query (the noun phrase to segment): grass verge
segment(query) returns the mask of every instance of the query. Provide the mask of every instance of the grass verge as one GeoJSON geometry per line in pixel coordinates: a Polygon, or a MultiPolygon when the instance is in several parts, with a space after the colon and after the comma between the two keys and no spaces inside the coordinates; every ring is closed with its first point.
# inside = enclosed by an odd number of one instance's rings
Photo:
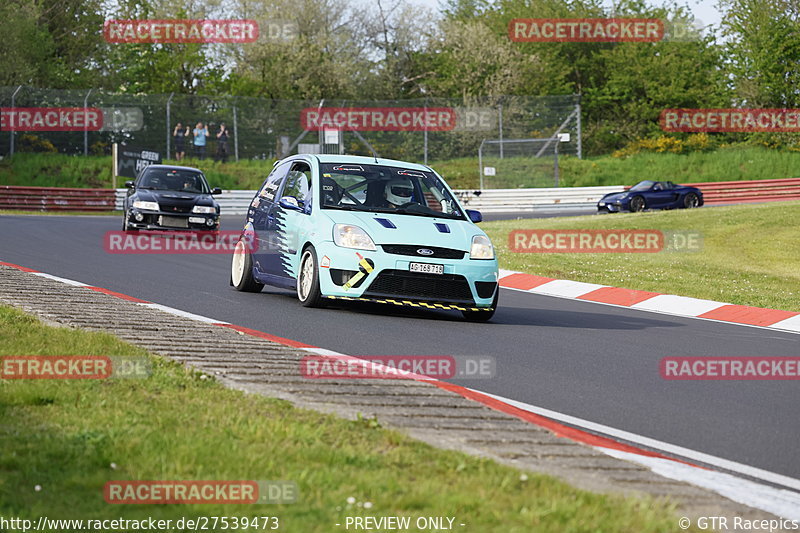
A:
{"type": "MultiPolygon", "coordinates": [[[[710,152],[695,152],[684,154],[662,153],[638,153],[626,158],[603,156],[584,159],[563,156],[560,160],[560,186],[588,186],[633,184],[643,179],[661,178],[683,183],[800,177],[800,152],[784,151],[745,145],[724,147],[710,152]]],[[[111,188],[111,158],[107,156],[71,156],[60,154],[41,154],[22,153],[0,161],[0,184],[26,186],[111,188]]],[[[242,160],[238,162],[221,163],[208,159],[201,161],[189,158],[182,162],[164,161],[169,164],[182,164],[199,167],[205,172],[211,186],[227,189],[257,189],[272,168],[272,160],[242,160]]],[[[553,187],[552,160],[510,157],[503,160],[485,160],[485,166],[496,166],[497,176],[485,178],[484,188],[553,187]]],[[[477,156],[431,162],[431,166],[444,176],[454,189],[474,189],[480,185],[477,156]]],[[[119,178],[116,186],[121,187],[125,179],[119,178]]]]}
{"type": "MultiPolygon", "coordinates": [[[[378,426],[371,420],[353,422],[294,407],[286,402],[233,391],[178,364],[152,356],[153,375],[145,379],[115,379],[100,381],[0,380],[0,515],[73,519],[223,516],[279,516],[282,531],[332,531],[347,516],[455,516],[465,531],[540,532],[564,533],[581,531],[638,532],[675,530],[673,510],[658,502],[595,494],[578,490],[550,477],[532,474],[522,477],[520,472],[491,461],[434,448],[378,426]],[[291,480],[299,484],[299,503],[279,505],[109,505],[103,501],[102,488],[106,481],[128,479],[155,480],[291,480]],[[346,503],[351,495],[359,502],[372,502],[371,510],[346,503]]],[[[52,327],[7,306],[0,306],[0,355],[148,355],[143,351],[106,334],[52,327]]]]}
{"type": "Polygon", "coordinates": [[[711,207],[698,209],[564,218],[496,221],[481,224],[497,247],[502,268],[549,277],[602,284],[619,287],[694,297],[738,304],[795,311],[800,311],[800,242],[797,238],[796,224],[800,214],[800,202],[775,202],[770,204],[711,207]],[[703,237],[702,250],[694,252],[672,252],[617,254],[570,254],[514,253],[509,251],[508,235],[512,229],[642,229],[699,231],[703,237]]]}

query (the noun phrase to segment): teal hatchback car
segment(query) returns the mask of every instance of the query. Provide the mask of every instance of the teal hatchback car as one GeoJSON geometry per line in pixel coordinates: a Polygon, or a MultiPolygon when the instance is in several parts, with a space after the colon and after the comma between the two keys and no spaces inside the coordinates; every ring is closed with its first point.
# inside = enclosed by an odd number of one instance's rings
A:
{"type": "Polygon", "coordinates": [[[266,284],[295,290],[301,303],[308,307],[321,306],[335,299],[365,301],[392,305],[461,311],[466,320],[487,321],[492,317],[498,302],[498,263],[491,240],[475,224],[481,220],[480,212],[463,209],[441,176],[427,166],[380,158],[330,155],[297,155],[278,161],[251,202],[241,236],[233,253],[230,284],[240,291],[258,292],[266,284]]]}

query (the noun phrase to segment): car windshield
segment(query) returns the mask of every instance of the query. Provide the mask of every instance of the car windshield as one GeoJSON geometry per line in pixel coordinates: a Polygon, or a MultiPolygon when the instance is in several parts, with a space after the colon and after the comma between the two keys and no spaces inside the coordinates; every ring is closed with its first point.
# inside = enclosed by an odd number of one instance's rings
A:
{"type": "Polygon", "coordinates": [[[203,174],[197,171],[181,169],[147,169],[141,178],[138,187],[144,189],[172,191],[199,194],[209,194],[209,188],[203,174]]]}
{"type": "Polygon", "coordinates": [[[654,181],[646,180],[640,182],[631,188],[630,191],[644,191],[649,190],[656,182],[654,181]]]}
{"type": "Polygon", "coordinates": [[[332,163],[321,163],[320,191],[323,208],[405,214],[409,215],[460,219],[464,217],[457,203],[444,184],[433,172],[407,169],[383,165],[332,163]]]}

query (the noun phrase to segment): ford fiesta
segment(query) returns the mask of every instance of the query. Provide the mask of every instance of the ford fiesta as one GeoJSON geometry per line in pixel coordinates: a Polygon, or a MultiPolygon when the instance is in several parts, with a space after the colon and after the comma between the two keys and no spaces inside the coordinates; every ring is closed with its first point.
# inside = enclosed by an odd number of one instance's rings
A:
{"type": "Polygon", "coordinates": [[[266,284],[295,290],[301,303],[307,307],[321,306],[336,299],[366,301],[392,305],[461,311],[466,320],[487,321],[492,317],[498,301],[498,266],[493,246],[486,234],[474,224],[481,220],[480,213],[462,208],[442,178],[430,167],[393,160],[353,156],[297,155],[278,162],[251,202],[242,233],[232,258],[231,283],[238,291],[258,292],[266,284]]]}
{"type": "Polygon", "coordinates": [[[218,230],[220,207],[212,195],[221,193],[220,188],[210,189],[204,175],[200,170],[189,167],[161,165],[150,165],[141,171],[136,180],[126,182],[128,193],[124,201],[123,214],[123,230],[127,231],[144,229],[153,230],[218,230]]]}

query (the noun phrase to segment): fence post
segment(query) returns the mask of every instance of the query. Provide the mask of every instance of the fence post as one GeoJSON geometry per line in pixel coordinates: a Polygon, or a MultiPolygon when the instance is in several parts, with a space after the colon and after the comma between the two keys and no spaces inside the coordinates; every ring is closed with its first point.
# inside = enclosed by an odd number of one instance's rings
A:
{"type": "Polygon", "coordinates": [[[498,114],[499,125],[499,134],[500,146],[499,155],[500,159],[504,159],[504,154],[503,131],[503,108],[502,103],[498,105],[499,115],[498,114]]]}
{"type": "MultiPolygon", "coordinates": [[[[170,159],[171,143],[171,138],[172,134],[171,127],[171,101],[174,95],[172,91],[166,103],[166,159],[170,159]]],[[[186,142],[187,138],[183,141],[186,142]]]]}
{"type": "Polygon", "coordinates": [[[554,167],[555,187],[559,187],[559,169],[558,150],[560,142],[560,139],[556,138],[555,144],[554,157],[554,167]]]}
{"type": "Polygon", "coordinates": [[[427,99],[426,97],[424,107],[425,115],[424,113],[425,118],[424,129],[424,164],[427,165],[428,163],[428,139],[427,116],[427,99]]]}
{"type": "Polygon", "coordinates": [[[233,124],[234,132],[233,130],[234,144],[234,149],[235,161],[239,161],[238,133],[237,118],[237,109],[235,105],[233,107],[233,124]]]}
{"type": "MultiPolygon", "coordinates": [[[[16,127],[10,129],[10,151],[9,156],[13,156],[14,152],[14,146],[16,127]]],[[[20,84],[14,92],[11,97],[11,108],[15,108],[15,98],[17,94],[23,86],[20,84]]]]}
{"type": "MultiPolygon", "coordinates": [[[[482,154],[482,150],[486,139],[483,139],[479,147],[479,174],[480,178],[479,186],[479,190],[483,191],[483,175],[482,154]]],[[[502,147],[502,142],[501,145],[502,147]]]]}
{"type": "Polygon", "coordinates": [[[578,100],[576,104],[577,118],[577,155],[579,159],[582,159],[582,134],[581,111],[581,105],[580,103],[581,97],[580,93],[578,96],[578,100]]]}
{"type": "Polygon", "coordinates": [[[84,116],[84,156],[88,156],[88,126],[87,122],[85,118],[87,114],[88,103],[88,99],[93,90],[94,89],[90,89],[87,93],[84,99],[84,110],[83,108],[84,116]]]}

